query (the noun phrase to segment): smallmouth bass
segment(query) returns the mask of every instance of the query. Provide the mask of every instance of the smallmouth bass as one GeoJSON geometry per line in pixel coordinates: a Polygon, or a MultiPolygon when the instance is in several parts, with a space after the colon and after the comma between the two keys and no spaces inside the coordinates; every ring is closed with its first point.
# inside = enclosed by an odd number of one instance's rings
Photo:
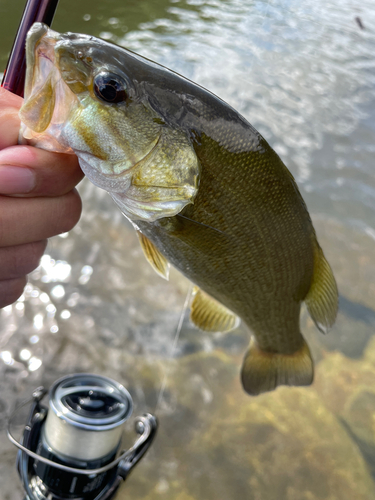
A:
{"type": "Polygon", "coordinates": [[[30,30],[27,40],[27,68],[24,104],[20,111],[23,137],[36,146],[51,150],[75,153],[86,176],[96,185],[107,190],[137,231],[145,256],[156,271],[167,279],[170,262],[196,285],[191,308],[191,319],[200,328],[207,331],[230,331],[242,319],[253,334],[249,349],[245,355],[241,373],[242,386],[252,396],[282,385],[309,385],[313,378],[313,361],[299,326],[301,303],[305,302],[311,316],[321,331],[326,332],[335,322],[338,305],[338,292],[332,272],[317,241],[312,222],[294,179],[279,157],[256,130],[230,106],[208,91],[168,69],[125,49],[88,35],[54,32],[38,22],[30,30]]]}

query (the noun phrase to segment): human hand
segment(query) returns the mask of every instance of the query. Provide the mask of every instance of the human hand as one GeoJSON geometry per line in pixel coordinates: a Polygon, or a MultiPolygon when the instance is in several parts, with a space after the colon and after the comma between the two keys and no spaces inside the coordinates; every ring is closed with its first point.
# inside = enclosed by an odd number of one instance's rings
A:
{"type": "Polygon", "coordinates": [[[49,152],[29,146],[17,145],[20,122],[17,114],[24,100],[0,87],[0,308],[13,303],[22,293],[27,280],[26,275],[37,267],[47,245],[47,238],[71,230],[78,221],[81,211],[81,200],[78,193],[74,188],[83,176],[76,155],[49,152]]]}

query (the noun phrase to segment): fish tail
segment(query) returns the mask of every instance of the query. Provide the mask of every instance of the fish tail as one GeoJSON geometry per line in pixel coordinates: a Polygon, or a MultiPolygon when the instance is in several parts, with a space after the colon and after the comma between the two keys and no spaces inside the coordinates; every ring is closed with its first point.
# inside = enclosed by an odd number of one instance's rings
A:
{"type": "Polygon", "coordinates": [[[313,363],[308,345],[304,340],[300,349],[292,354],[286,354],[263,351],[253,338],[251,346],[245,356],[242,367],[241,374],[242,384],[245,391],[251,395],[255,395],[275,389],[278,385],[301,386],[311,385],[313,379],[314,372],[313,363]]]}

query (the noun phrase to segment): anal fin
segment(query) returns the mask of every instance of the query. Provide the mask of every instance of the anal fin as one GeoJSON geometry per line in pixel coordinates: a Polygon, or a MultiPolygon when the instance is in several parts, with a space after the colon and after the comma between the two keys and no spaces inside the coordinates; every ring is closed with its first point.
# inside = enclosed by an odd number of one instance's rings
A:
{"type": "Polygon", "coordinates": [[[147,260],[158,275],[167,280],[169,279],[169,271],[170,265],[166,258],[165,258],[152,242],[137,229],[137,233],[140,243],[141,247],[147,260]]]}
{"type": "Polygon", "coordinates": [[[314,270],[312,284],[306,296],[305,301],[308,311],[311,317],[320,331],[326,333],[333,325],[337,316],[338,306],[338,291],[335,279],[331,268],[326,259],[320,246],[316,243],[314,254],[314,270]]]}
{"type": "Polygon", "coordinates": [[[308,345],[304,340],[300,349],[294,353],[290,354],[268,352],[261,350],[254,339],[253,339],[249,349],[245,356],[242,367],[241,374],[241,378],[243,387],[246,392],[251,395],[257,395],[264,392],[271,391],[280,385],[299,386],[304,386],[312,384],[314,370],[311,356],[308,345]]]}
{"type": "Polygon", "coordinates": [[[227,332],[232,330],[239,325],[240,321],[239,317],[232,312],[220,303],[201,290],[197,287],[194,287],[194,296],[191,307],[190,319],[196,326],[202,330],[210,332],[227,332]]]}

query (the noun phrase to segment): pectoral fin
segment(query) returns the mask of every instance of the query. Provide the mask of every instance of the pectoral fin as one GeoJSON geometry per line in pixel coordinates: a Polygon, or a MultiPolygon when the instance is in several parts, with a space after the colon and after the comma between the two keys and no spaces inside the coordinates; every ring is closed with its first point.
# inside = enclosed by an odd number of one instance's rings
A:
{"type": "Polygon", "coordinates": [[[154,270],[163,278],[167,280],[169,279],[169,271],[170,265],[166,258],[159,251],[152,242],[139,231],[137,232],[142,249],[146,258],[154,270]]]}
{"type": "Polygon", "coordinates": [[[194,287],[194,297],[191,306],[191,310],[190,319],[197,327],[205,331],[214,332],[227,332],[237,327],[241,320],[233,313],[217,301],[208,295],[197,287],[194,287]]]}
{"type": "Polygon", "coordinates": [[[287,354],[263,351],[253,339],[251,345],[245,356],[241,372],[242,385],[245,391],[251,395],[255,395],[275,389],[278,385],[301,386],[310,385],[313,380],[313,364],[309,349],[304,339],[300,349],[292,354],[287,354]]]}
{"type": "Polygon", "coordinates": [[[314,270],[312,283],[309,291],[305,299],[305,302],[311,317],[320,331],[326,333],[334,323],[336,318],[338,307],[338,291],[335,279],[330,266],[327,261],[320,246],[316,243],[314,254],[314,270]]]}

